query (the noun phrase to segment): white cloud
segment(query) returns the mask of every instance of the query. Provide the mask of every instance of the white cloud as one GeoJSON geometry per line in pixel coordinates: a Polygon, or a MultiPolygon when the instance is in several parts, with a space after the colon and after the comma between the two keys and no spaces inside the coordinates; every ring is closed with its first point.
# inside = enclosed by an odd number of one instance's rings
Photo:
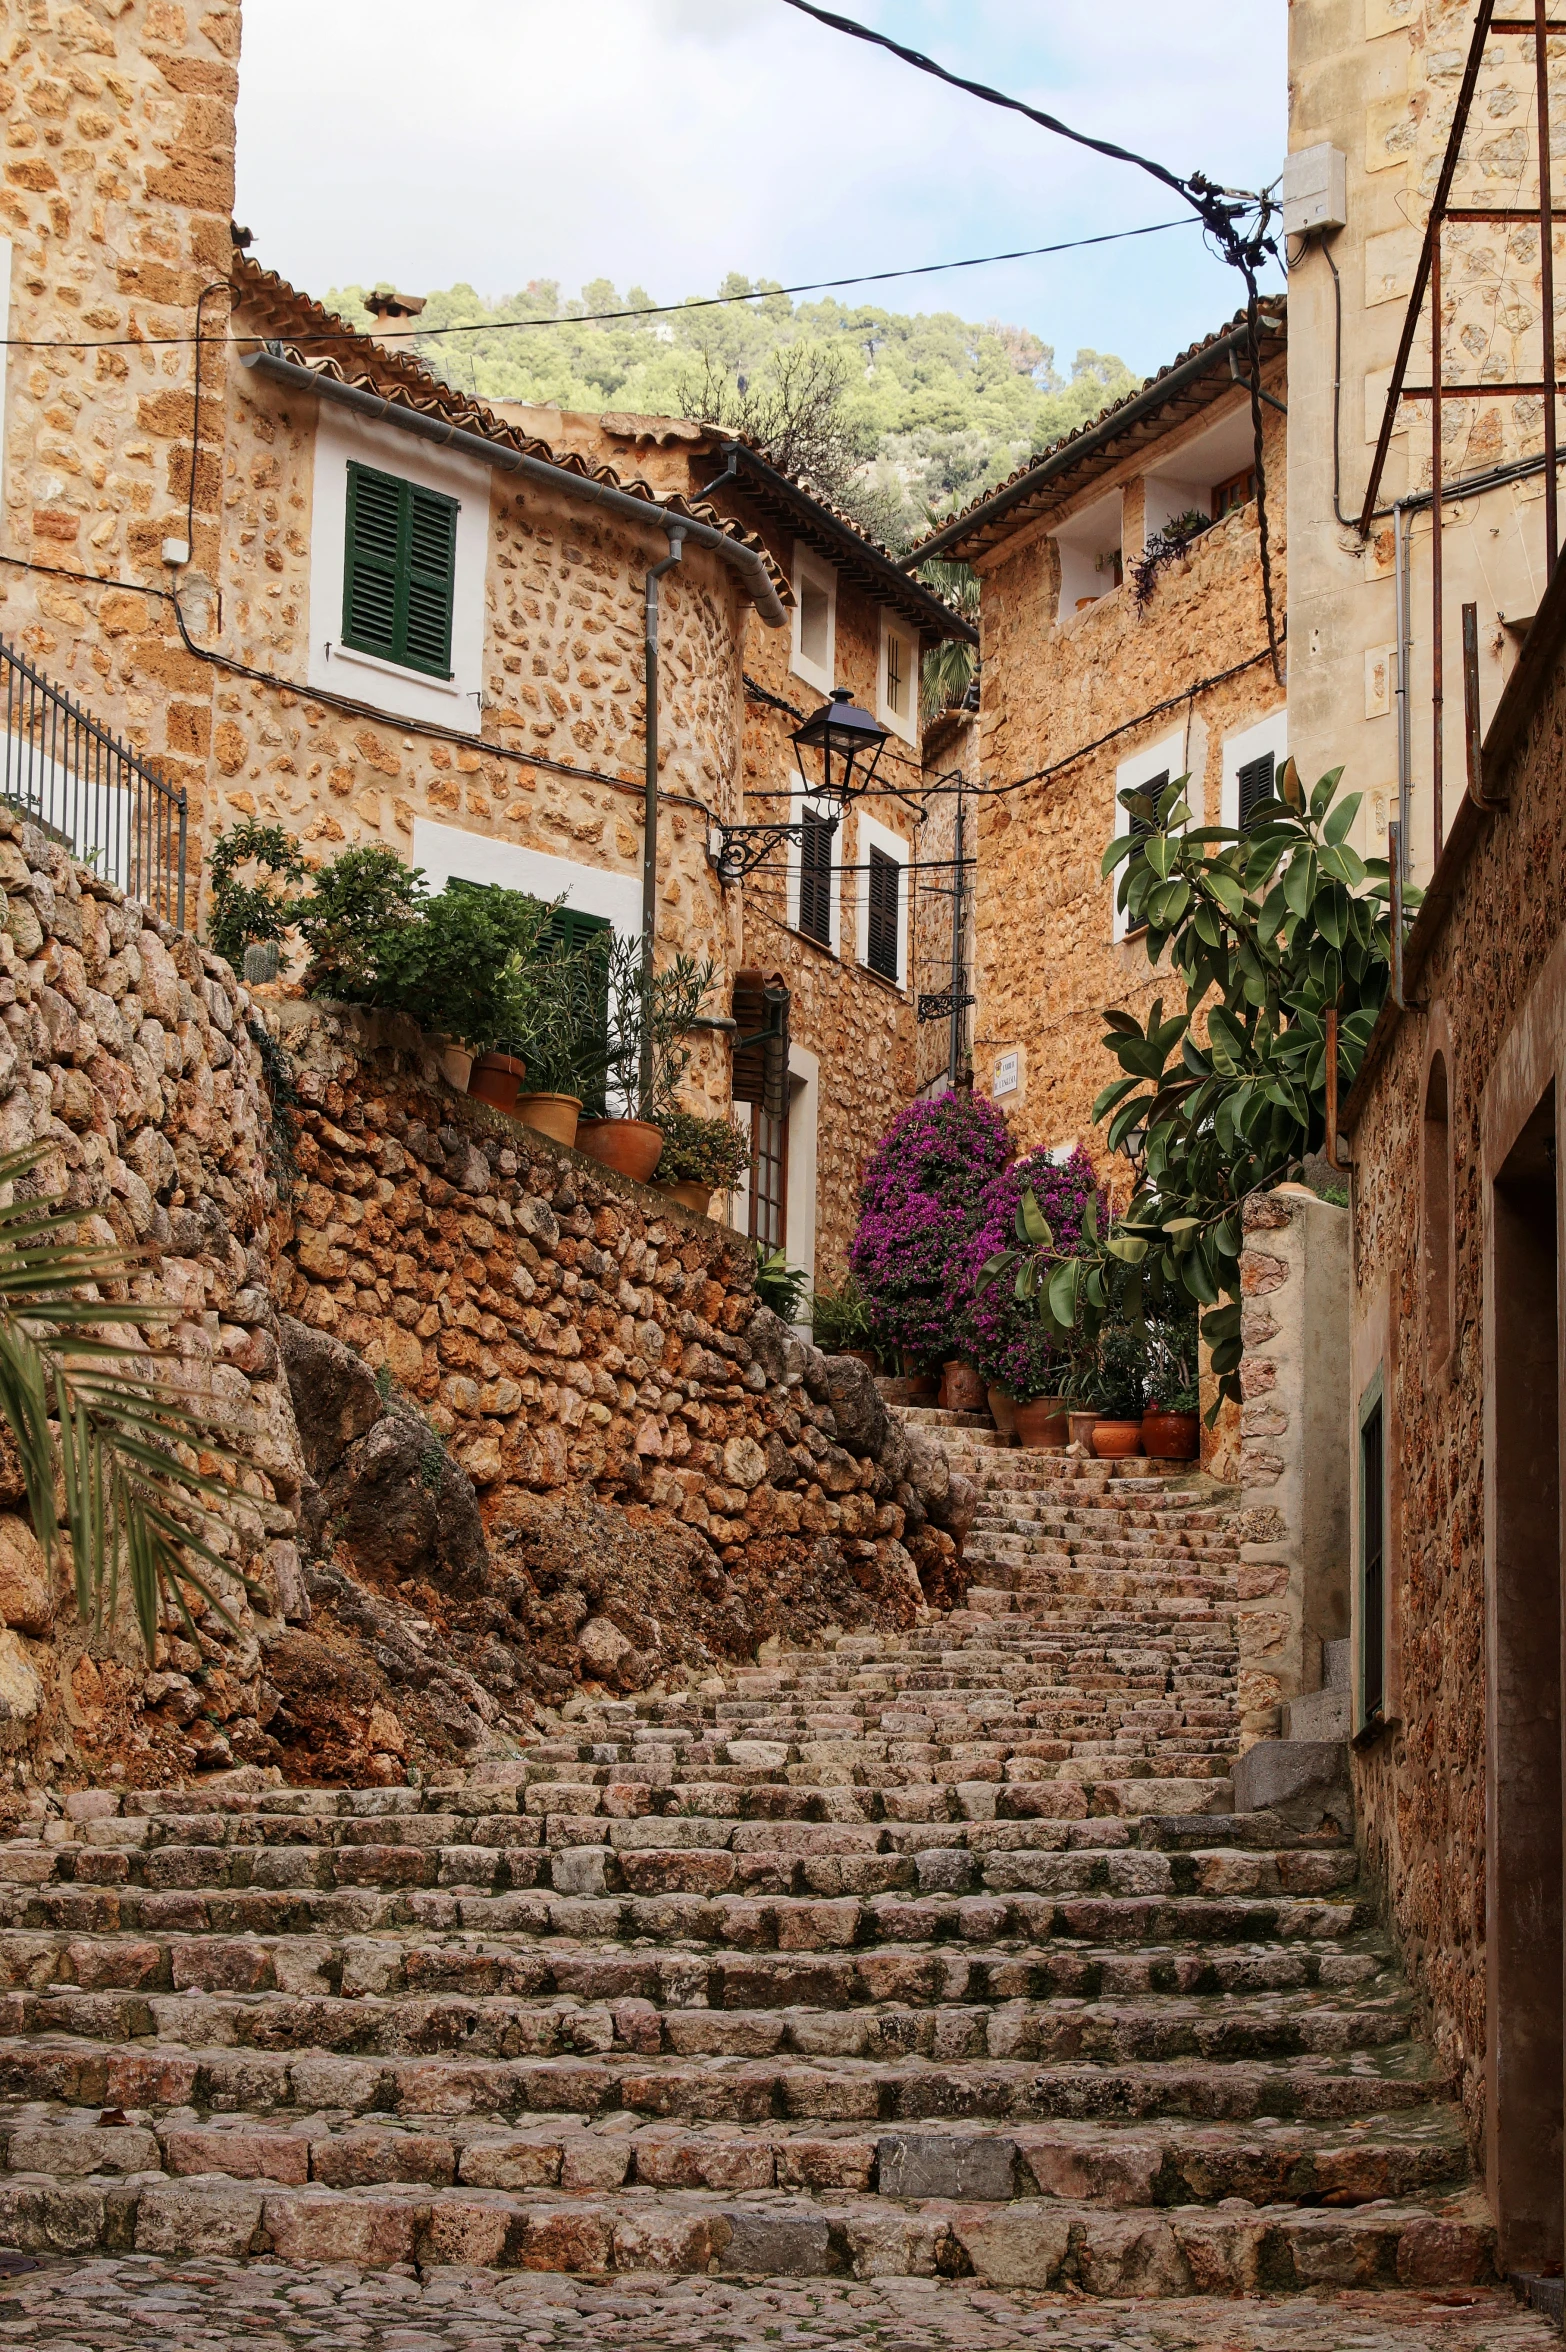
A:
{"type": "MultiPolygon", "coordinates": [[[[258,256],[310,289],[388,277],[412,290],[465,280],[492,296],[550,277],[571,291],[594,275],[647,286],[660,301],[709,290],[729,268],[791,281],[1032,244],[1178,215],[1179,202],[1141,174],[1085,153],[813,23],[773,0],[446,0],[434,20],[424,0],[248,0],[242,65],[238,213],[256,231],[258,256]]],[[[859,14],[966,71],[1172,165],[1251,185],[1277,172],[1284,143],[1283,0],[1262,0],[1267,37],[1257,40],[1258,0],[1205,0],[1199,12],[1160,0],[1079,0],[1069,12],[1017,10],[1014,0],[860,0],[859,14]]],[[[1168,240],[880,289],[876,301],[1018,320],[1067,352],[1087,342],[1150,368],[1236,306],[1235,285],[1184,230],[1168,240]]]]}

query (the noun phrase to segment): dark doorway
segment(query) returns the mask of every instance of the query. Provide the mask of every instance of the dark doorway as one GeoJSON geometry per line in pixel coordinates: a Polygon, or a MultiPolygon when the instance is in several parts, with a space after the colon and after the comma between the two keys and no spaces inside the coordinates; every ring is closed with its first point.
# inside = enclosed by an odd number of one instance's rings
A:
{"type": "Polygon", "coordinates": [[[1500,2267],[1533,2271],[1561,2262],[1563,2248],[1563,2002],[1566,1998],[1562,1902],[1562,1670],[1555,1100],[1553,1087],[1525,1127],[1495,1183],[1493,1231],[1495,1494],[1493,1592],[1495,1635],[1488,1901],[1490,2182],[1500,2233],[1500,2267]]]}

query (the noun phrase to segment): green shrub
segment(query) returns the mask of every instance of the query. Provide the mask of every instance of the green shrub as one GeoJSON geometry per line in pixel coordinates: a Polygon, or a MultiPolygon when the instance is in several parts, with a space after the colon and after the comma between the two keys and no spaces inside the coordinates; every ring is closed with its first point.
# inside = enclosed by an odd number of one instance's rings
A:
{"type": "Polygon", "coordinates": [[[237,971],[242,969],[246,946],[283,940],[294,926],[300,902],[287,894],[286,886],[304,883],[309,870],[297,839],[281,827],[247,819],[214,837],[207,859],[213,897],[206,943],[237,971]],[[239,880],[239,869],[250,865],[257,869],[254,882],[239,880]]]}
{"type": "Polygon", "coordinates": [[[317,874],[311,896],[297,904],[297,927],[311,954],[304,981],[311,994],[367,1002],[376,986],[390,933],[419,919],[429,904],[422,869],[408,868],[390,847],[369,845],[346,850],[317,874]]]}
{"type": "Polygon", "coordinates": [[[871,1305],[851,1272],[836,1290],[829,1288],[816,1290],[812,1302],[812,1329],[815,1345],[828,1354],[868,1348],[873,1345],[871,1305]]]}
{"type": "Polygon", "coordinates": [[[731,1191],[750,1164],[751,1151],[738,1127],[727,1117],[707,1117],[677,1108],[661,1113],[658,1123],[665,1137],[657,1171],[660,1181],[701,1183],[711,1190],[731,1191]]]}
{"type": "Polygon", "coordinates": [[[757,1241],[754,1246],[756,1261],[755,1286],[759,1300],[783,1321],[792,1324],[798,1320],[801,1302],[808,1278],[803,1269],[791,1268],[783,1252],[757,1241]]]}

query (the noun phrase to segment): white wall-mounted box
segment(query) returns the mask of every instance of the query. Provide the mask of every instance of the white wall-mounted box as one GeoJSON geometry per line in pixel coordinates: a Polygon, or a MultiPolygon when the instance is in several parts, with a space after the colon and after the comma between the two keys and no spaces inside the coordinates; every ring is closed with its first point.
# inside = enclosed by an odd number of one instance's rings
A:
{"type": "Polygon", "coordinates": [[[1286,236],[1345,227],[1347,218],[1347,158],[1345,152],[1325,142],[1292,153],[1285,160],[1282,184],[1282,220],[1286,236]]]}

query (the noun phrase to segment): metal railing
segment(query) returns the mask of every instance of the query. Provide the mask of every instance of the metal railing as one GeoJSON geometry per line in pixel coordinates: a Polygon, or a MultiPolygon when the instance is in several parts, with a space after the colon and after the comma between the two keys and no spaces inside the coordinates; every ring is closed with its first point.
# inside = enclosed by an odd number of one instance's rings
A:
{"type": "Polygon", "coordinates": [[[0,801],[40,825],[68,850],[174,926],[184,929],[188,799],[7,642],[0,637],[0,801]]]}

